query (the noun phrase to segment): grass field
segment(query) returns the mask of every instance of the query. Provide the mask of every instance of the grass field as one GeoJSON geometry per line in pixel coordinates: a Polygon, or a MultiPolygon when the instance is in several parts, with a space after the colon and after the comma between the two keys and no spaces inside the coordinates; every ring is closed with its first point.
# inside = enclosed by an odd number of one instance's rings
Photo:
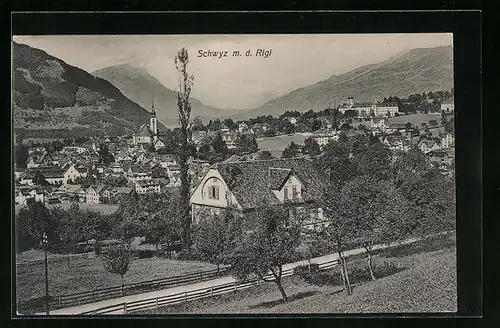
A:
{"type": "Polygon", "coordinates": [[[280,158],[283,150],[285,148],[292,142],[302,145],[307,137],[310,135],[298,134],[294,134],[292,135],[284,135],[272,137],[266,137],[257,139],[258,146],[260,150],[267,150],[271,152],[274,156],[280,158]]]}
{"type": "MultiPolygon", "coordinates": [[[[120,286],[120,276],[111,274],[105,270],[101,258],[71,258],[69,268],[66,260],[49,261],[49,293],[54,296],[81,292],[102,288],[120,286]]],[[[216,266],[208,263],[193,261],[181,261],[156,257],[146,259],[138,259],[131,262],[129,270],[124,277],[125,284],[163,278],[207,270],[216,269],[216,266]]],[[[16,278],[16,294],[18,302],[44,296],[45,285],[44,264],[37,264],[27,267],[23,266],[17,267],[16,278]]]]}
{"type": "Polygon", "coordinates": [[[457,306],[456,255],[454,237],[420,242],[379,253],[374,256],[375,275],[379,278],[375,281],[361,278],[357,279],[352,272],[366,267],[366,258],[357,256],[348,260],[348,267],[351,273],[351,281],[354,283],[353,294],[348,296],[343,290],[338,277],[338,267],[325,271],[326,275],[331,275],[331,283],[317,285],[305,282],[302,278],[295,276],[284,278],[284,287],[290,299],[288,303],[284,303],[275,284],[270,282],[245,290],[173,306],[142,312],[144,314],[193,313],[199,314],[274,313],[391,313],[418,312],[456,312],[457,306]],[[384,266],[396,268],[391,272],[386,272],[385,276],[380,274],[384,266]]]}
{"type": "Polygon", "coordinates": [[[441,120],[441,115],[440,113],[436,113],[434,114],[417,114],[405,115],[394,117],[389,119],[388,122],[394,124],[405,124],[409,122],[415,126],[421,126],[421,123],[425,122],[428,125],[430,120],[436,120],[439,124],[441,120]]]}
{"type": "MultiPolygon", "coordinates": [[[[81,210],[96,210],[101,212],[104,214],[109,214],[114,212],[118,209],[118,205],[114,204],[94,204],[82,203],[78,203],[79,206],[81,210]]],[[[63,203],[59,204],[54,204],[48,205],[49,208],[58,207],[60,207],[64,209],[68,209],[71,205],[70,203],[63,203]]],[[[15,213],[17,214],[22,206],[18,205],[15,205],[15,213]]]]}
{"type": "MultiPolygon", "coordinates": [[[[79,206],[81,210],[94,210],[102,212],[104,214],[109,214],[114,212],[118,209],[118,205],[114,204],[96,204],[82,203],[78,203],[79,206]]],[[[49,205],[49,207],[62,207],[60,208],[66,209],[70,208],[71,204],[69,203],[64,203],[60,204],[57,204],[49,205]]]]}

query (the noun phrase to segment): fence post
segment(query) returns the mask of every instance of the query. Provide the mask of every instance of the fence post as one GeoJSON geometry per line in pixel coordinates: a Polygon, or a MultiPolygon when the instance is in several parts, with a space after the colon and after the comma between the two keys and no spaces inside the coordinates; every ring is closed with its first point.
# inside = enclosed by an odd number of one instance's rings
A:
{"type": "Polygon", "coordinates": [[[237,282],[235,282],[234,285],[234,290],[236,293],[237,289],[237,282]]]}
{"type": "Polygon", "coordinates": [[[127,314],[127,304],[128,303],[124,302],[124,314],[127,314]]]}
{"type": "Polygon", "coordinates": [[[213,286],[211,286],[210,289],[210,296],[213,296],[213,286]]]}
{"type": "Polygon", "coordinates": [[[156,309],[158,309],[158,296],[156,299],[156,309]]]}
{"type": "Polygon", "coordinates": [[[200,272],[200,280],[203,280],[203,272],[200,272]]]}
{"type": "Polygon", "coordinates": [[[184,301],[186,304],[187,300],[187,292],[183,293],[185,294],[184,297],[184,301]]]}

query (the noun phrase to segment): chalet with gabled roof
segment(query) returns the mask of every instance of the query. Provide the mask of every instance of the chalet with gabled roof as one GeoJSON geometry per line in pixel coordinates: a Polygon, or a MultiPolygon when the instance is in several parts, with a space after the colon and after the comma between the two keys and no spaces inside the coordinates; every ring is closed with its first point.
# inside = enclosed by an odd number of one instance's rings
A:
{"type": "MultiPolygon", "coordinates": [[[[327,177],[315,167],[312,162],[304,158],[255,161],[236,162],[217,164],[210,168],[193,192],[190,199],[194,221],[198,220],[200,216],[206,213],[218,214],[229,206],[234,207],[243,212],[248,212],[265,205],[275,205],[290,201],[298,206],[313,204],[322,197],[324,189],[327,185],[327,177]]],[[[315,213],[319,215],[318,206],[315,213]]]]}

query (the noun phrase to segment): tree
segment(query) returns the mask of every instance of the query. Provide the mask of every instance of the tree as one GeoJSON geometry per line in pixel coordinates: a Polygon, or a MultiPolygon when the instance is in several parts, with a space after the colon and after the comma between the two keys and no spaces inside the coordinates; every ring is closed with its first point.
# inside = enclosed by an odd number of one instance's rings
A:
{"type": "Polygon", "coordinates": [[[259,152],[258,157],[259,160],[267,160],[272,159],[274,158],[271,152],[267,150],[263,150],[259,152]]]}
{"type": "Polygon", "coordinates": [[[291,262],[296,258],[295,250],[300,242],[300,225],[289,220],[288,208],[284,206],[278,206],[274,207],[264,206],[251,213],[247,214],[244,218],[236,218],[228,229],[228,243],[226,259],[231,266],[232,273],[239,279],[243,280],[254,275],[265,281],[271,281],[266,276],[271,273],[284,301],[288,300],[287,296],[282,284],[283,265],[291,262]]]}
{"type": "Polygon", "coordinates": [[[20,231],[20,236],[25,237],[17,241],[25,243],[19,246],[24,249],[35,248],[39,248],[41,245],[43,233],[47,234],[49,243],[52,243],[57,240],[56,231],[58,230],[56,226],[57,222],[51,218],[50,210],[41,202],[29,202],[26,208],[21,208],[16,216],[16,231],[20,231]]]}
{"type": "Polygon", "coordinates": [[[429,121],[430,126],[435,127],[433,126],[438,126],[438,124],[437,120],[433,119],[429,121]]]}
{"type": "Polygon", "coordinates": [[[374,144],[370,145],[362,155],[360,160],[359,167],[359,172],[362,174],[370,175],[378,179],[389,179],[390,174],[391,156],[392,154],[390,150],[387,146],[379,142],[374,144]]]}
{"type": "Polygon", "coordinates": [[[27,162],[29,156],[28,149],[29,148],[24,145],[21,144],[15,145],[15,163],[18,168],[26,168],[27,162]]]}
{"type": "Polygon", "coordinates": [[[147,214],[147,218],[144,223],[145,227],[144,230],[147,243],[155,244],[157,251],[159,243],[171,243],[177,240],[180,235],[179,224],[177,216],[179,205],[179,195],[175,192],[167,194],[154,195],[157,197],[151,198],[149,202],[145,204],[145,207],[141,207],[142,212],[147,214]]]}
{"type": "Polygon", "coordinates": [[[174,60],[176,68],[181,77],[179,89],[176,93],[177,99],[178,114],[180,126],[181,141],[179,167],[180,165],[181,195],[180,215],[182,223],[182,244],[184,250],[189,250],[191,243],[190,232],[191,228],[190,201],[190,176],[188,173],[189,166],[188,162],[189,146],[192,141],[190,128],[189,124],[190,120],[191,108],[190,96],[194,80],[194,76],[188,74],[187,68],[189,61],[187,49],[182,48],[177,54],[174,60]]]}
{"type": "Polygon", "coordinates": [[[131,259],[131,252],[130,247],[126,245],[120,244],[121,245],[112,246],[108,247],[104,255],[104,267],[107,271],[111,273],[120,275],[121,281],[121,285],[122,295],[124,295],[124,287],[123,276],[128,272],[129,266],[131,259]]]}
{"type": "Polygon", "coordinates": [[[243,154],[247,154],[256,152],[258,150],[258,146],[255,137],[250,133],[246,133],[238,136],[238,138],[236,141],[236,152],[241,155],[243,154]]]}
{"type": "Polygon", "coordinates": [[[314,138],[310,137],[309,136],[306,140],[305,138],[303,150],[305,153],[310,155],[313,156],[319,155],[321,152],[320,146],[319,145],[314,138]]]}
{"type": "Polygon", "coordinates": [[[231,130],[237,130],[238,128],[238,124],[235,123],[232,119],[228,118],[223,121],[223,123],[231,130]]]}
{"type": "Polygon", "coordinates": [[[347,118],[354,118],[358,116],[358,115],[357,111],[350,109],[346,111],[345,110],[344,117],[347,118]]]}
{"type": "Polygon", "coordinates": [[[33,178],[33,183],[37,185],[44,186],[50,185],[49,184],[44,175],[40,171],[36,171],[36,172],[33,178]]]}
{"type": "Polygon", "coordinates": [[[331,187],[339,190],[348,182],[358,175],[358,168],[354,161],[347,156],[343,156],[339,157],[336,157],[331,160],[329,170],[329,175],[331,187]]]}
{"type": "Polygon", "coordinates": [[[341,266],[341,274],[345,289],[349,295],[353,292],[350,284],[347,265],[345,258],[343,254],[346,248],[346,243],[356,237],[357,231],[353,214],[355,210],[353,202],[341,192],[339,192],[334,188],[328,188],[324,194],[321,204],[321,208],[323,209],[324,216],[328,221],[328,225],[322,232],[324,240],[330,243],[330,244],[337,252],[341,266]]]}
{"type": "Polygon", "coordinates": [[[227,245],[227,241],[226,230],[229,223],[234,217],[233,209],[226,209],[222,215],[206,215],[194,225],[193,238],[194,250],[203,257],[201,258],[217,266],[217,274],[219,274],[220,265],[224,263],[227,245]]]}
{"type": "Polygon", "coordinates": [[[282,153],[282,158],[290,158],[297,157],[299,154],[300,147],[296,144],[293,142],[291,142],[288,147],[285,148],[282,153]]]}
{"type": "Polygon", "coordinates": [[[373,246],[375,242],[380,243],[387,243],[404,237],[401,223],[405,221],[405,216],[408,212],[408,206],[406,201],[396,190],[390,181],[376,180],[368,176],[361,176],[347,183],[342,189],[342,195],[349,200],[352,210],[353,219],[360,238],[367,253],[369,270],[372,280],[376,279],[373,271],[372,256],[373,246]]]}
{"type": "Polygon", "coordinates": [[[110,153],[107,145],[102,143],[101,143],[99,147],[99,152],[98,150],[99,158],[99,162],[108,165],[114,162],[114,156],[110,153]]]}
{"type": "Polygon", "coordinates": [[[200,131],[204,129],[204,127],[202,119],[198,116],[196,117],[195,117],[193,121],[193,125],[192,127],[193,131],[200,131]]]}
{"type": "Polygon", "coordinates": [[[345,131],[351,130],[351,126],[349,124],[345,123],[340,126],[340,130],[345,131]]]}

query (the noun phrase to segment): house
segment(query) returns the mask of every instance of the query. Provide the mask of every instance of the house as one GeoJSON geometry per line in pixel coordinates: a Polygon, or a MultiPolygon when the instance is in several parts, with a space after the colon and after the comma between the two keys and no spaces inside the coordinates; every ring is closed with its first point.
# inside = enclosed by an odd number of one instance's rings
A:
{"type": "Polygon", "coordinates": [[[431,151],[440,149],[440,146],[435,140],[431,139],[422,139],[418,144],[418,148],[425,154],[431,151]]]}
{"type": "Polygon", "coordinates": [[[133,183],[137,181],[149,179],[151,179],[151,169],[149,168],[138,165],[131,165],[128,170],[127,175],[128,180],[133,183]]]}
{"type": "Polygon", "coordinates": [[[165,154],[159,155],[155,154],[153,158],[159,165],[165,168],[169,166],[170,165],[177,165],[178,161],[177,156],[173,154],[165,154]]]}
{"type": "Polygon", "coordinates": [[[64,173],[63,184],[67,184],[69,182],[74,182],[77,178],[81,178],[81,175],[77,168],[74,166],[76,165],[72,165],[66,169],[64,173]]]}
{"type": "Polygon", "coordinates": [[[222,123],[219,128],[220,131],[224,133],[226,132],[230,132],[231,130],[223,123],[222,123]]]}
{"type": "Polygon", "coordinates": [[[58,167],[38,167],[40,168],[27,169],[21,177],[20,179],[20,183],[26,185],[30,186],[35,184],[33,180],[37,173],[43,175],[46,181],[50,184],[62,184],[64,181],[64,176],[65,170],[58,167]]]}
{"type": "Polygon", "coordinates": [[[338,141],[339,137],[338,133],[336,131],[332,130],[324,130],[320,131],[316,131],[313,135],[313,139],[322,147],[326,145],[331,141],[338,141]]]}
{"type": "Polygon", "coordinates": [[[121,162],[121,161],[130,160],[131,162],[132,158],[129,155],[126,149],[121,149],[115,157],[115,160],[121,162]]]}
{"type": "Polygon", "coordinates": [[[442,101],[441,102],[441,111],[448,113],[454,112],[454,100],[453,98],[449,98],[442,101]]]}
{"type": "Polygon", "coordinates": [[[123,165],[119,162],[116,162],[112,164],[110,168],[111,169],[113,173],[115,173],[119,174],[124,173],[123,165]]]}
{"type": "Polygon", "coordinates": [[[137,181],[135,184],[135,190],[137,194],[143,194],[160,193],[161,191],[161,187],[160,182],[159,182],[155,180],[140,180],[142,181],[137,181]]]}
{"type": "Polygon", "coordinates": [[[452,134],[448,132],[443,132],[445,133],[440,133],[441,145],[442,148],[448,148],[452,147],[452,144],[454,140],[454,138],[452,134]]]}
{"type": "Polygon", "coordinates": [[[252,130],[256,133],[260,132],[264,132],[268,130],[270,128],[269,124],[265,123],[256,123],[252,126],[252,130]]]}
{"type": "Polygon", "coordinates": [[[382,118],[375,118],[371,120],[371,129],[378,130],[385,132],[389,129],[389,125],[387,123],[386,119],[382,118]]]}
{"type": "Polygon", "coordinates": [[[236,147],[236,141],[238,137],[238,133],[232,132],[225,132],[221,134],[222,140],[225,142],[228,149],[235,149],[236,147]]]}
{"type": "Polygon", "coordinates": [[[202,130],[198,130],[200,131],[192,131],[192,139],[195,145],[198,145],[202,139],[206,137],[207,136],[207,132],[202,130]]]}
{"type": "Polygon", "coordinates": [[[44,203],[44,193],[40,190],[35,189],[37,188],[21,188],[16,192],[15,199],[15,203],[22,206],[26,206],[30,201],[40,202],[44,203]]]}
{"type": "Polygon", "coordinates": [[[101,201],[102,194],[101,194],[105,187],[105,185],[101,184],[100,184],[96,186],[91,186],[87,188],[86,193],[86,203],[94,204],[98,204],[102,202],[101,201]]]}
{"type": "Polygon", "coordinates": [[[238,126],[238,130],[240,134],[250,132],[250,128],[249,127],[245,122],[240,122],[238,126]]]}
{"type": "Polygon", "coordinates": [[[284,119],[289,121],[292,125],[296,125],[297,123],[297,118],[295,117],[290,117],[288,116],[284,118],[284,119]]]}
{"type": "MultiPolygon", "coordinates": [[[[190,199],[193,219],[195,221],[199,220],[201,216],[207,213],[218,214],[229,206],[233,206],[243,212],[250,212],[261,206],[283,204],[286,200],[294,203],[298,208],[307,204],[313,204],[322,197],[323,191],[327,184],[327,179],[322,172],[317,170],[313,163],[304,158],[295,158],[293,159],[280,159],[256,161],[236,162],[217,164],[210,168],[193,192],[190,199]]],[[[313,210],[316,214],[318,219],[322,219],[317,205],[313,210]]]]}

